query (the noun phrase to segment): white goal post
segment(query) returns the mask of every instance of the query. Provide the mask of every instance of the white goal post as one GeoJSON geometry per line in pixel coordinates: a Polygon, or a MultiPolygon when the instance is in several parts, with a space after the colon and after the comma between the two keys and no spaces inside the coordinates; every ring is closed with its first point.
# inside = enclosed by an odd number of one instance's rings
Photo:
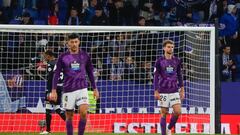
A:
{"type": "MultiPolygon", "coordinates": [[[[153,68],[156,58],[162,55],[162,41],[169,38],[175,42],[175,55],[181,58],[183,62],[183,72],[186,95],[182,105],[183,107],[179,127],[185,127],[184,132],[215,134],[215,27],[188,27],[184,26],[178,27],[174,26],[164,27],[147,27],[125,26],[66,26],[22,25],[0,25],[0,96],[0,116],[0,132],[32,132],[38,129],[37,123],[44,118],[44,98],[46,83],[46,71],[44,63],[42,60],[42,52],[48,49],[52,49],[57,56],[62,52],[66,50],[66,38],[69,33],[79,33],[81,38],[81,48],[85,49],[91,56],[95,70],[97,85],[100,92],[100,102],[98,108],[93,107],[99,111],[94,110],[89,116],[87,132],[142,133],[158,133],[160,117],[158,104],[153,97],[153,89],[152,85],[153,68]],[[15,121],[20,120],[33,121],[31,125],[21,123],[21,127],[17,125],[8,125],[15,123],[10,120],[13,115],[22,118],[15,121]],[[182,123],[192,124],[192,127],[186,126],[182,123]],[[129,124],[135,127],[130,130],[129,124]],[[205,126],[201,129],[197,124],[205,126]],[[112,65],[117,65],[116,70],[112,65]],[[10,130],[16,127],[14,131],[10,130]],[[151,124],[146,126],[146,123],[151,124]]],[[[57,116],[53,118],[53,130],[57,132],[62,132],[62,126],[56,124],[60,120],[57,116]]],[[[183,132],[176,127],[174,132],[178,133],[183,132]]]]}

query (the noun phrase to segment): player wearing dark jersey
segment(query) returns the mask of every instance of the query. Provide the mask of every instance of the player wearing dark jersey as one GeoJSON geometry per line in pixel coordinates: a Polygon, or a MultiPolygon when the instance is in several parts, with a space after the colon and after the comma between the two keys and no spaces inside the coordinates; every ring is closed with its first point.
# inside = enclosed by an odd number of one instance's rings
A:
{"type": "MultiPolygon", "coordinates": [[[[64,111],[63,112],[60,105],[61,103],[61,98],[57,98],[59,99],[56,101],[52,101],[51,98],[52,83],[54,73],[54,69],[56,62],[53,52],[49,50],[47,50],[44,54],[44,58],[47,63],[47,81],[46,98],[45,96],[46,104],[46,131],[45,131],[39,134],[47,134],[51,133],[51,120],[52,116],[51,113],[53,109],[54,109],[57,114],[64,120],[66,119],[66,117],[64,111]]],[[[63,74],[61,74],[61,76],[59,80],[58,79],[57,88],[57,93],[58,97],[61,97],[62,93],[63,85],[63,74]]]]}
{"type": "Polygon", "coordinates": [[[154,87],[155,91],[154,95],[158,102],[161,108],[161,127],[162,135],[166,135],[166,116],[168,112],[169,107],[172,107],[173,109],[172,117],[171,118],[170,123],[167,128],[167,131],[168,135],[171,135],[171,130],[173,126],[174,128],[176,121],[177,123],[178,118],[181,113],[181,100],[184,99],[184,90],[181,69],[182,64],[180,59],[174,56],[173,55],[174,46],[174,42],[170,40],[165,40],[163,43],[164,56],[161,57],[157,59],[155,63],[154,74],[154,87]]]}
{"type": "Polygon", "coordinates": [[[78,126],[78,135],[83,135],[84,133],[85,128],[87,120],[87,115],[89,100],[87,88],[88,88],[88,82],[86,76],[88,76],[89,80],[94,91],[93,92],[95,98],[98,99],[99,95],[95,82],[93,72],[93,67],[90,56],[84,51],[80,49],[79,48],[80,42],[79,35],[74,33],[68,36],[68,43],[67,45],[69,50],[59,56],[56,66],[56,68],[53,80],[52,91],[52,97],[55,102],[57,99],[57,94],[56,90],[57,86],[57,80],[58,80],[60,76],[60,72],[63,71],[64,77],[64,81],[63,88],[64,86],[63,102],[63,106],[66,111],[66,121],[67,135],[73,135],[73,127],[72,122],[73,114],[75,106],[78,106],[78,110],[80,115],[80,120],[78,126]]]}

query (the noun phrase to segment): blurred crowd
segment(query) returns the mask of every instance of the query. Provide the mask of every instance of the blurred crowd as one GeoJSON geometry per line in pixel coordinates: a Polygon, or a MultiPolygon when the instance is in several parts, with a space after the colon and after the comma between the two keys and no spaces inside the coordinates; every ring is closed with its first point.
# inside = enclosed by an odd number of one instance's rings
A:
{"type": "MultiPolygon", "coordinates": [[[[239,7],[239,0],[165,0],[0,0],[0,23],[7,24],[32,24],[55,25],[110,25],[125,26],[140,25],[153,26],[151,25],[160,26],[182,25],[188,23],[193,23],[195,24],[212,22],[216,17],[220,18],[224,16],[225,13],[232,12],[229,10],[233,10],[233,6],[229,7],[227,5],[233,5],[239,7]]],[[[235,13],[236,17],[240,14],[235,13]]]]}
{"type": "MultiPolygon", "coordinates": [[[[218,18],[219,37],[218,42],[220,45],[221,58],[220,59],[220,66],[222,78],[222,81],[240,81],[240,38],[239,34],[240,30],[240,0],[156,0],[0,0],[0,24],[22,24],[29,25],[33,24],[40,25],[95,25],[128,26],[180,26],[184,25],[193,26],[193,25],[204,26],[208,24],[215,24],[218,18]]],[[[137,70],[151,70],[152,63],[146,63],[150,59],[151,61],[155,58],[146,58],[145,63],[136,63],[139,61],[129,53],[123,55],[129,57],[122,58],[122,53],[113,53],[110,60],[104,59],[102,61],[109,61],[116,64],[110,65],[106,64],[102,66],[112,70],[102,74],[121,73],[125,73],[120,76],[113,76],[107,77],[103,76],[101,77],[116,80],[131,77],[126,73],[136,71],[134,67],[143,67],[137,70]],[[126,67],[120,71],[116,70],[113,66],[126,67]]],[[[13,48],[14,51],[23,52],[24,57],[31,58],[20,63],[29,63],[29,61],[34,61],[36,54],[25,54],[26,51],[35,52],[41,52],[44,50],[37,51],[38,49],[42,49],[41,45],[57,38],[58,43],[60,46],[57,51],[63,49],[64,43],[64,36],[49,36],[53,39],[46,40],[43,35],[35,35],[33,36],[18,36],[18,41],[27,40],[26,37],[34,39],[35,40],[29,40],[36,45],[29,50],[21,50],[22,48],[13,48]]],[[[151,57],[159,53],[150,51],[156,49],[155,44],[146,49],[151,53],[151,57]]],[[[106,48],[91,49],[90,51],[106,51],[106,48]]],[[[134,49],[145,50],[144,48],[136,46],[134,49]]],[[[148,77],[152,79],[152,75],[148,74],[143,75],[148,77]]],[[[127,36],[123,38],[120,36],[117,38],[121,38],[126,42],[127,36]]],[[[8,42],[8,47],[15,43],[8,42]]],[[[141,38],[139,33],[135,38],[141,38]]],[[[54,44],[49,42],[50,46],[54,46],[54,44]]],[[[134,45],[138,45],[137,40],[134,45]]],[[[7,56],[10,57],[19,57],[17,56],[7,56]]],[[[28,45],[33,43],[24,43],[28,45]]],[[[126,50],[131,50],[131,48],[127,48],[126,50]]],[[[6,55],[15,55],[9,53],[6,55]]],[[[138,78],[142,78],[140,74],[138,78]]]]}
{"type": "MultiPolygon", "coordinates": [[[[121,80],[128,79],[135,80],[139,82],[148,83],[152,83],[152,65],[153,65],[157,55],[157,50],[160,50],[159,45],[163,40],[163,38],[159,39],[156,37],[160,37],[159,33],[139,32],[132,33],[124,32],[102,33],[101,35],[98,33],[81,33],[81,49],[86,50],[91,56],[95,69],[96,79],[111,80],[121,80]]],[[[66,42],[67,38],[67,34],[53,34],[35,33],[37,34],[29,33],[5,33],[1,33],[3,36],[1,43],[1,48],[2,50],[0,56],[0,69],[9,70],[9,69],[14,70],[15,69],[22,70],[27,73],[27,79],[44,79],[46,74],[46,64],[43,60],[43,55],[42,55],[45,50],[51,50],[56,53],[56,57],[62,52],[67,51],[66,42]]],[[[167,37],[167,35],[163,35],[161,36],[167,37]]],[[[178,36],[178,40],[180,40],[180,36],[178,36]]]]}

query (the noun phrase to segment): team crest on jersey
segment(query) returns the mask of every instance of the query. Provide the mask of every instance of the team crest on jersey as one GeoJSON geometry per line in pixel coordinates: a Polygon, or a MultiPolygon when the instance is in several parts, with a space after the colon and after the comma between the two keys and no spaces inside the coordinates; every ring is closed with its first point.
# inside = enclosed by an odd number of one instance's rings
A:
{"type": "Polygon", "coordinates": [[[79,63],[75,61],[72,63],[71,64],[71,69],[75,71],[81,70],[80,69],[80,63],[79,63]]]}
{"type": "Polygon", "coordinates": [[[171,74],[174,72],[174,67],[173,67],[170,65],[166,67],[166,73],[171,74]]]}

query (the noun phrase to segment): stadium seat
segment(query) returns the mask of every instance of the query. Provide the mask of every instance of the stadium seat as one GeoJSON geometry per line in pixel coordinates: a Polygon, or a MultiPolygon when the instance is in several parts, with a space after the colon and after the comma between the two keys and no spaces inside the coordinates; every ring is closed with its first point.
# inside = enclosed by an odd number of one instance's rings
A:
{"type": "Polygon", "coordinates": [[[13,20],[10,20],[9,24],[21,24],[21,21],[16,19],[11,19],[13,20]]]}
{"type": "Polygon", "coordinates": [[[50,11],[46,9],[41,9],[43,10],[40,10],[38,19],[39,18],[40,19],[47,20],[48,18],[49,12],[50,11]]]}
{"type": "Polygon", "coordinates": [[[34,24],[37,25],[46,25],[46,22],[43,20],[34,20],[34,24]]]}
{"type": "Polygon", "coordinates": [[[66,23],[66,19],[68,6],[67,2],[64,0],[60,0],[58,1],[59,3],[59,11],[58,15],[59,21],[59,25],[65,25],[66,23]]]}
{"type": "Polygon", "coordinates": [[[26,12],[30,13],[31,16],[34,20],[38,18],[38,14],[37,10],[31,9],[26,9],[26,12]]]}
{"type": "Polygon", "coordinates": [[[21,8],[16,8],[14,9],[13,9],[9,12],[11,12],[13,17],[20,16],[22,15],[23,9],[21,8]]]}

